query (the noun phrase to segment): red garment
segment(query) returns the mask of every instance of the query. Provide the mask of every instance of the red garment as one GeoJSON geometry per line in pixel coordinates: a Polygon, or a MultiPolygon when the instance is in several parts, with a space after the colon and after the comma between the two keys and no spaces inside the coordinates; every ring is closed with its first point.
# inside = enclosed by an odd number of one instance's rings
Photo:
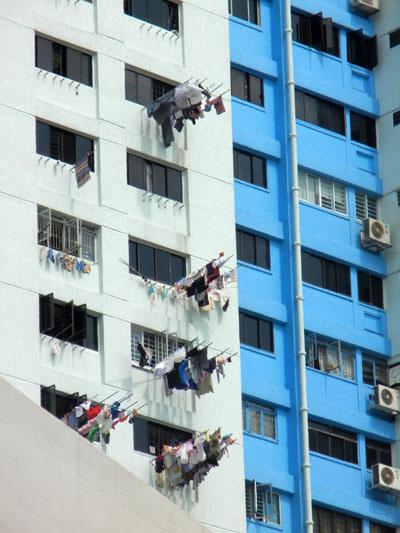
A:
{"type": "Polygon", "coordinates": [[[94,418],[99,414],[101,410],[101,406],[97,405],[98,406],[91,407],[87,412],[87,419],[90,420],[94,418]]]}

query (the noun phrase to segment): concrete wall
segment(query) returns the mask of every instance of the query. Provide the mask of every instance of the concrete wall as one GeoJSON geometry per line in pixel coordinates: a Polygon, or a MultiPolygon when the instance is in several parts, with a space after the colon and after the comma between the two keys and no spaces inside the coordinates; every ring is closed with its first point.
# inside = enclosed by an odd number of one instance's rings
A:
{"type": "MultiPolygon", "coordinates": [[[[191,431],[222,426],[223,431],[242,434],[239,358],[235,358],[222,385],[216,386],[215,394],[198,400],[189,392],[180,392],[167,400],[161,383],[155,383],[151,372],[131,367],[130,323],[159,332],[167,329],[185,340],[212,341],[211,356],[228,347],[230,354],[238,351],[237,295],[234,287],[228,312],[199,313],[194,307],[148,298],[142,279],[129,273],[122,261],[128,261],[128,237],[131,236],[188,256],[188,271],[198,268],[225,250],[227,256],[235,253],[230,104],[226,101],[227,113],[219,117],[213,112],[195,126],[188,124],[169,150],[164,148],[159,127],[142,112],[142,106],[125,100],[124,73],[125,64],[174,83],[193,77],[229,87],[229,62],[227,8],[226,4],[199,0],[179,3],[181,31],[178,37],[123,14],[123,1],[97,0],[92,3],[61,0],[4,1],[0,7],[0,27],[2,38],[0,57],[4,80],[0,89],[0,215],[1,221],[0,250],[3,257],[14,257],[0,266],[0,314],[3,326],[1,336],[8,354],[0,360],[0,372],[17,379],[16,383],[27,390],[31,398],[39,402],[39,385],[54,385],[60,390],[104,397],[116,390],[133,392],[136,401],[148,404],[141,414],[191,431]],[[89,276],[63,272],[39,257],[40,248],[37,243],[37,203],[99,226],[97,263],[89,276]],[[39,295],[52,292],[57,299],[83,304],[99,316],[99,352],[64,344],[60,357],[50,355],[50,338],[39,336],[39,295]],[[95,173],[86,185],[78,190],[71,166],[40,158],[35,152],[35,117],[95,138],[95,173]],[[142,192],[126,184],[126,149],[183,169],[184,206],[180,209],[170,202],[163,207],[158,198],[144,199],[142,192]],[[34,32],[94,53],[94,87],[81,86],[35,68],[34,32]]],[[[202,485],[197,496],[190,491],[165,494],[216,531],[244,531],[244,497],[242,449],[236,445],[229,460],[202,485]]],[[[149,457],[133,452],[133,434],[127,426],[112,442],[107,452],[148,483],[155,484],[149,469],[149,457]]]]}

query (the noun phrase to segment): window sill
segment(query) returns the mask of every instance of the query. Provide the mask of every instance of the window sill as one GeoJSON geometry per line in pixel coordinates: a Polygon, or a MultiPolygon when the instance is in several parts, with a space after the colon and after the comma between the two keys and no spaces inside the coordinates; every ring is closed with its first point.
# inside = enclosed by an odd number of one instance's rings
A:
{"type": "Polygon", "coordinates": [[[386,312],[384,308],[379,307],[375,306],[372,304],[365,303],[358,300],[358,304],[366,309],[370,311],[375,311],[377,312],[386,314],[386,312]]]}
{"type": "Polygon", "coordinates": [[[296,123],[314,130],[342,141],[346,141],[346,135],[344,134],[340,134],[331,130],[322,127],[303,120],[301,119],[296,118],[296,123]]]}
{"type": "Polygon", "coordinates": [[[175,200],[165,196],[137,187],[133,185],[127,184],[127,186],[132,188],[139,192],[137,193],[142,195],[142,201],[151,200],[154,195],[159,207],[166,206],[168,202],[172,202],[174,206],[179,205],[179,209],[184,207],[183,201],[175,200]],[[161,204],[162,200],[164,202],[161,204]]]}
{"type": "Polygon", "coordinates": [[[293,40],[293,45],[306,50],[312,53],[326,57],[340,63],[344,63],[343,62],[342,58],[321,50],[319,50],[303,43],[293,40]]]}
{"type": "Polygon", "coordinates": [[[249,437],[259,439],[259,440],[274,444],[278,445],[279,443],[279,441],[278,440],[255,433],[251,432],[247,430],[245,430],[244,429],[243,434],[249,437]]]}
{"type": "Polygon", "coordinates": [[[260,106],[251,102],[242,99],[238,97],[236,97],[232,95],[231,99],[233,103],[234,102],[240,103],[242,105],[250,107],[252,109],[256,110],[260,112],[266,113],[266,109],[265,106],[260,106]]]}
{"type": "Polygon", "coordinates": [[[340,293],[335,292],[303,281],[303,285],[313,289],[319,291],[328,295],[334,296],[345,300],[349,302],[354,302],[353,298],[351,296],[347,296],[340,293]]]}
{"type": "Polygon", "coordinates": [[[252,346],[241,343],[241,347],[246,350],[254,353],[260,355],[270,357],[274,359],[276,359],[276,354],[272,353],[274,352],[269,352],[265,350],[260,349],[252,346]]]}
{"type": "Polygon", "coordinates": [[[266,193],[270,193],[270,190],[266,187],[259,186],[254,184],[240,179],[235,177],[234,180],[236,183],[240,183],[240,184],[251,188],[258,191],[266,193]]]}
{"type": "Polygon", "coordinates": [[[35,67],[38,78],[41,74],[44,79],[48,75],[53,78],[53,81],[57,80],[61,84],[64,80],[69,85],[74,87],[76,91],[76,95],[79,95],[78,88],[81,86],[91,89],[95,89],[93,85],[89,85],[85,83],[77,81],[67,77],[47,70],[39,67],[35,67]]]}
{"type": "Polygon", "coordinates": [[[86,353],[94,355],[99,355],[99,349],[95,350],[96,349],[89,348],[73,343],[69,341],[64,341],[55,337],[50,336],[45,333],[40,333],[41,339],[41,341],[44,341],[45,339],[50,343],[54,341],[58,341],[61,345],[67,346],[65,345],[70,345],[72,350],[77,350],[77,349],[81,352],[85,351],[86,353]]]}
{"type": "Polygon", "coordinates": [[[273,275],[272,271],[264,268],[238,259],[237,262],[238,265],[251,269],[264,274],[272,276],[273,275]]]}
{"type": "Polygon", "coordinates": [[[361,471],[361,467],[359,464],[355,464],[342,460],[329,456],[310,450],[310,455],[330,461],[340,465],[352,468],[356,470],[361,471]]]}
{"type": "MultiPolygon", "coordinates": [[[[77,163],[72,164],[64,162],[60,160],[57,160],[49,156],[44,155],[37,153],[36,152],[38,164],[39,162],[39,165],[43,159],[43,164],[46,165],[48,161],[52,162],[53,166],[57,167],[59,166],[62,170],[65,166],[66,167],[70,174],[74,169],[74,168],[77,163]]],[[[95,175],[95,171],[91,170],[90,171],[90,176],[95,175]]]]}
{"type": "Polygon", "coordinates": [[[365,67],[355,64],[351,63],[347,61],[347,63],[352,70],[358,74],[360,74],[364,75],[365,78],[368,78],[372,76],[373,74],[373,69],[369,69],[365,67]]]}
{"type": "Polygon", "coordinates": [[[308,206],[318,210],[324,213],[339,217],[340,218],[345,220],[349,220],[349,215],[325,208],[321,206],[308,201],[303,199],[299,199],[300,203],[308,206]]]}
{"type": "Polygon", "coordinates": [[[261,526],[275,529],[279,531],[283,531],[283,529],[281,525],[278,525],[273,523],[260,521],[261,520],[256,520],[252,518],[247,517],[246,519],[247,521],[252,523],[253,524],[257,524],[257,526],[261,526]]]}
{"type": "MultiPolygon", "coordinates": [[[[357,148],[361,148],[365,150],[370,151],[374,154],[376,154],[378,153],[378,149],[374,147],[362,143],[358,141],[352,140],[350,140],[351,145],[355,146],[357,148]]],[[[373,173],[375,174],[374,171],[373,173]]]]}
{"type": "Polygon", "coordinates": [[[356,386],[357,385],[357,381],[355,380],[351,380],[340,375],[338,375],[320,370],[306,365],[307,370],[318,374],[337,379],[356,386]]]}
{"type": "Polygon", "coordinates": [[[154,368],[150,368],[145,366],[146,367],[141,367],[138,362],[132,361],[131,362],[131,367],[139,370],[144,371],[150,374],[153,374],[154,372],[154,368]]]}
{"type": "Polygon", "coordinates": [[[124,15],[130,18],[135,20],[141,25],[146,26],[149,28],[156,28],[162,31],[170,33],[175,35],[177,39],[181,38],[181,34],[178,31],[174,30],[170,30],[166,28],[157,25],[145,20],[141,19],[138,18],[125,12],[124,11],[124,15]]]}
{"type": "Polygon", "coordinates": [[[262,33],[264,33],[264,32],[263,28],[259,25],[246,20],[247,19],[242,19],[233,15],[229,15],[229,19],[233,22],[246,27],[262,33]]]}

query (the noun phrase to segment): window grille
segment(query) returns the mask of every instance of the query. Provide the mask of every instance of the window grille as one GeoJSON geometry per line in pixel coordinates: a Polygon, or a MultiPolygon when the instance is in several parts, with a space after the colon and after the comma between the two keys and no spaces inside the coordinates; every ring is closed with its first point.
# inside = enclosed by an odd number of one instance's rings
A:
{"type": "Polygon", "coordinates": [[[74,217],[67,216],[44,207],[38,207],[38,243],[53,249],[95,262],[96,228],[74,217]]]}
{"type": "Polygon", "coordinates": [[[140,353],[138,349],[138,342],[142,345],[149,357],[149,362],[148,366],[152,368],[174,352],[179,348],[187,345],[187,343],[179,340],[175,337],[168,337],[168,342],[166,334],[162,334],[145,331],[132,324],[131,327],[131,358],[133,363],[139,363],[140,359],[140,353]]]}
{"type": "Polygon", "coordinates": [[[374,198],[365,194],[360,193],[356,192],[355,197],[356,219],[361,221],[367,218],[371,218],[376,219],[378,218],[377,209],[377,202],[376,198],[374,198]]]}
{"type": "Polygon", "coordinates": [[[323,179],[316,176],[309,175],[305,172],[299,172],[300,198],[311,203],[330,210],[344,214],[347,214],[347,198],[346,187],[343,185],[330,180],[323,179]]]}
{"type": "Polygon", "coordinates": [[[280,498],[279,494],[272,491],[271,485],[260,485],[255,480],[251,481],[246,481],[245,493],[246,499],[246,517],[262,522],[280,525],[281,521],[280,504],[280,498]]]}
{"type": "Polygon", "coordinates": [[[334,341],[330,341],[319,336],[314,333],[310,333],[306,338],[307,366],[317,369],[330,374],[338,375],[350,380],[355,380],[355,367],[354,363],[355,357],[355,353],[353,349],[347,346],[338,340],[334,341]]]}

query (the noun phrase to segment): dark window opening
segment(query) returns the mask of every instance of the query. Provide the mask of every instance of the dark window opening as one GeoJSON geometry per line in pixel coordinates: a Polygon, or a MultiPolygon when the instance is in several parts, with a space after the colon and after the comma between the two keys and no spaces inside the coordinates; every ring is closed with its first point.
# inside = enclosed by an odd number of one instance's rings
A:
{"type": "Polygon", "coordinates": [[[84,136],[64,130],[60,128],[47,124],[36,119],[36,152],[41,155],[69,164],[74,165],[82,160],[88,154],[88,161],[90,170],[94,172],[94,141],[84,136]]]}
{"type": "Polygon", "coordinates": [[[173,85],[140,73],[126,67],[125,72],[125,96],[127,100],[146,106],[159,98],[173,89],[173,85]]]}
{"type": "Polygon", "coordinates": [[[78,392],[70,394],[55,389],[55,385],[47,387],[41,385],[41,406],[56,417],[60,419],[72,411],[74,408],[87,400],[87,396],[85,395],[80,396],[78,392]]]}
{"type": "Polygon", "coordinates": [[[229,0],[229,13],[234,16],[242,19],[257,25],[260,25],[260,21],[259,8],[260,10],[259,0],[229,0]]]}
{"type": "Polygon", "coordinates": [[[345,136],[345,118],[343,106],[334,103],[303,92],[299,90],[296,90],[296,118],[335,132],[345,136]]]}
{"type": "Polygon", "coordinates": [[[244,344],[258,348],[265,351],[273,353],[274,351],[274,345],[273,322],[257,318],[239,311],[240,338],[240,342],[244,344]]]}
{"type": "Polygon", "coordinates": [[[376,132],[375,119],[360,114],[355,112],[350,112],[351,128],[351,139],[366,145],[376,148],[377,145],[376,140],[376,132]]]}
{"type": "Polygon", "coordinates": [[[171,285],[185,276],[186,270],[186,262],[185,258],[163,250],[131,240],[129,240],[129,264],[131,269],[131,273],[140,275],[148,279],[171,285]]]}
{"type": "Polygon", "coordinates": [[[377,360],[369,359],[363,359],[362,363],[363,373],[363,383],[374,386],[381,385],[388,386],[388,372],[387,365],[383,362],[378,362],[377,360]]]}
{"type": "Polygon", "coordinates": [[[339,30],[333,24],[331,18],[323,18],[322,13],[312,15],[308,15],[292,12],[293,40],[329,54],[340,57],[339,30]]]}
{"type": "Polygon", "coordinates": [[[370,533],[396,533],[396,529],[388,526],[371,523],[370,524],[370,533]]]}
{"type": "Polygon", "coordinates": [[[231,67],[231,86],[232,96],[233,96],[252,103],[259,106],[264,106],[264,99],[263,78],[258,77],[238,69],[231,67]]]}
{"type": "Polygon", "coordinates": [[[157,194],[178,202],[183,202],[182,185],[182,172],[173,168],[162,165],[132,154],[127,153],[127,177],[129,185],[157,194]]]}
{"type": "Polygon", "coordinates": [[[362,533],[362,525],[361,520],[345,514],[319,507],[313,506],[314,533],[362,533]]]}
{"type": "Polygon", "coordinates": [[[376,276],[367,272],[363,271],[357,271],[358,287],[358,295],[359,301],[368,304],[381,308],[383,308],[383,287],[382,278],[376,276]]]}
{"type": "Polygon", "coordinates": [[[346,295],[351,297],[351,290],[350,271],[349,267],[340,263],[302,251],[302,259],[303,281],[331,291],[346,295]]]}
{"type": "Polygon", "coordinates": [[[166,0],[124,0],[124,13],[128,15],[165,29],[169,31],[174,31],[179,32],[179,7],[177,3],[166,0]]]}
{"type": "Polygon", "coordinates": [[[237,251],[237,256],[239,260],[258,266],[265,269],[270,270],[271,266],[270,261],[270,241],[266,239],[244,231],[236,229],[237,251]]]}
{"type": "Polygon", "coordinates": [[[52,293],[46,296],[40,295],[40,333],[68,342],[79,345],[83,347],[97,351],[98,347],[97,317],[88,312],[85,305],[76,306],[72,301],[66,303],[55,300],[52,293]]]}
{"type": "Polygon", "coordinates": [[[136,417],[133,425],[134,439],[134,450],[157,456],[161,455],[162,451],[164,445],[171,446],[176,446],[187,441],[192,439],[192,433],[163,425],[140,417],[136,417]]]}
{"type": "Polygon", "coordinates": [[[366,463],[368,470],[374,465],[380,463],[388,466],[392,466],[391,452],[391,448],[390,444],[366,438],[366,463]]]}
{"type": "Polygon", "coordinates": [[[355,464],[358,464],[358,451],[357,434],[327,425],[309,421],[309,430],[310,450],[325,455],[341,460],[355,464]]]}
{"type": "Polygon", "coordinates": [[[389,34],[390,48],[392,48],[399,45],[400,43],[400,28],[393,31],[389,34]]]}
{"type": "Polygon", "coordinates": [[[267,180],[266,161],[265,159],[244,151],[233,148],[234,164],[234,178],[265,188],[267,187],[267,180]]]}
{"type": "Polygon", "coordinates": [[[394,127],[400,124],[400,111],[398,111],[393,113],[393,125],[394,127]]]}
{"type": "Polygon", "coordinates": [[[35,37],[35,61],[36,67],[70,79],[92,87],[92,56],[88,54],[39,36],[35,37]]]}
{"type": "Polygon", "coordinates": [[[362,30],[348,32],[347,37],[347,56],[348,62],[368,69],[373,69],[378,64],[377,47],[377,41],[375,36],[371,38],[364,36],[362,30]]]}

